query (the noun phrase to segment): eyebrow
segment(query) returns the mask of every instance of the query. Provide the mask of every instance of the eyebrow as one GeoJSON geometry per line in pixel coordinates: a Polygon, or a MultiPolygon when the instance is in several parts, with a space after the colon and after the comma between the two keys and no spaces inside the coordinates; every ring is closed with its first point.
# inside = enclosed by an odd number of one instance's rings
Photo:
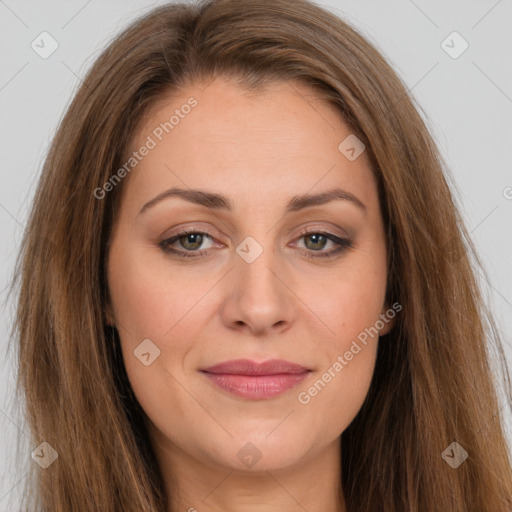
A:
{"type": "MultiPolygon", "coordinates": [[[[173,197],[178,197],[191,203],[218,210],[222,209],[230,211],[234,209],[234,202],[229,198],[220,194],[202,190],[186,189],[175,187],[161,193],[146,203],[140,210],[138,216],[152,207],[164,200],[173,197]]],[[[341,189],[337,188],[331,190],[315,194],[307,194],[292,197],[286,206],[284,213],[295,212],[309,207],[323,205],[335,200],[341,200],[350,202],[362,210],[366,213],[366,206],[354,195],[341,189]]]]}

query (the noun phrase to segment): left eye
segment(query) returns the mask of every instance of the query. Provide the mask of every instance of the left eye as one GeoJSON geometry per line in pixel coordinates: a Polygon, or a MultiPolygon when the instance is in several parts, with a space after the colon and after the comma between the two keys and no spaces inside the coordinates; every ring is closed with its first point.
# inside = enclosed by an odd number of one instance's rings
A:
{"type": "MultiPolygon", "coordinates": [[[[208,254],[207,249],[213,248],[213,244],[206,248],[202,247],[203,243],[208,239],[213,242],[213,237],[207,233],[198,231],[183,231],[168,239],[162,241],[159,245],[164,252],[173,254],[179,257],[199,257],[208,254]],[[180,243],[181,249],[173,246],[177,243],[180,243]]],[[[305,239],[305,252],[307,257],[328,257],[342,252],[351,246],[351,242],[347,239],[340,238],[330,233],[314,231],[302,233],[297,240],[305,239]],[[322,251],[329,242],[333,243],[335,248],[328,251],[322,251]]]]}
{"type": "Polygon", "coordinates": [[[316,233],[310,232],[312,233],[307,233],[301,236],[298,240],[304,239],[306,248],[313,250],[326,248],[325,247],[328,242],[334,243],[332,239],[330,239],[328,235],[323,233],[316,233]]]}

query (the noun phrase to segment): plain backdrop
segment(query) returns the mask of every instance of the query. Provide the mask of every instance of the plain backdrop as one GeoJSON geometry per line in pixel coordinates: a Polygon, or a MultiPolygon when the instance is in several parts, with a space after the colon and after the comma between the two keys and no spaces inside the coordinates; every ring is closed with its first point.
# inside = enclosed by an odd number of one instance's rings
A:
{"type": "MultiPolygon", "coordinates": [[[[357,27],[381,50],[403,79],[418,102],[454,178],[454,192],[487,270],[487,277],[481,277],[489,305],[494,312],[502,334],[509,364],[512,360],[512,280],[511,261],[512,239],[512,115],[512,0],[453,1],[399,0],[324,0],[319,2],[357,27]]],[[[26,472],[14,472],[16,435],[28,439],[26,425],[17,413],[14,395],[15,362],[13,356],[6,353],[14,305],[6,302],[7,290],[31,200],[48,146],[60,119],[86,70],[114,36],[130,22],[161,2],[142,0],[91,0],[55,1],[0,0],[0,120],[0,181],[0,358],[0,511],[15,511],[19,491],[26,472]],[[42,59],[41,38],[45,38],[45,52],[58,45],[52,54],[42,59]],[[32,48],[39,43],[39,54],[32,48]]],[[[21,462],[26,467],[33,462],[29,455],[34,446],[28,446],[21,462]]]]}

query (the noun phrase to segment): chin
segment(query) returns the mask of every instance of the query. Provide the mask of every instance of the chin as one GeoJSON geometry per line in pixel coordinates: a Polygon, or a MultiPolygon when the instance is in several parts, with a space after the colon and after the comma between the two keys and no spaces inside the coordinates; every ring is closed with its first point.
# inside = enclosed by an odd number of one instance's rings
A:
{"type": "Polygon", "coordinates": [[[297,435],[293,436],[273,434],[254,435],[254,431],[247,435],[226,439],[225,443],[216,443],[216,449],[206,448],[205,452],[213,465],[219,466],[230,470],[254,473],[284,469],[303,462],[310,451],[304,442],[304,436],[297,431],[297,435]]]}

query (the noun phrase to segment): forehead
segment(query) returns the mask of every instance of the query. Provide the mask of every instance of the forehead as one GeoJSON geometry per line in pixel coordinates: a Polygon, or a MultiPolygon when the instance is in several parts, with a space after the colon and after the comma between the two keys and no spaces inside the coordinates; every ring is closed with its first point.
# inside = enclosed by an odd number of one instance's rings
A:
{"type": "Polygon", "coordinates": [[[171,186],[208,188],[235,197],[250,199],[256,194],[277,199],[277,195],[281,193],[288,197],[343,184],[363,200],[371,201],[374,187],[374,178],[364,151],[355,161],[350,161],[339,149],[340,143],[353,134],[336,108],[320,98],[315,90],[298,82],[272,82],[259,91],[247,91],[230,81],[218,78],[210,82],[194,84],[176,93],[161,97],[146,114],[130,146],[130,152],[137,151],[146,145],[152,146],[129,176],[131,194],[149,196],[171,186]]]}

